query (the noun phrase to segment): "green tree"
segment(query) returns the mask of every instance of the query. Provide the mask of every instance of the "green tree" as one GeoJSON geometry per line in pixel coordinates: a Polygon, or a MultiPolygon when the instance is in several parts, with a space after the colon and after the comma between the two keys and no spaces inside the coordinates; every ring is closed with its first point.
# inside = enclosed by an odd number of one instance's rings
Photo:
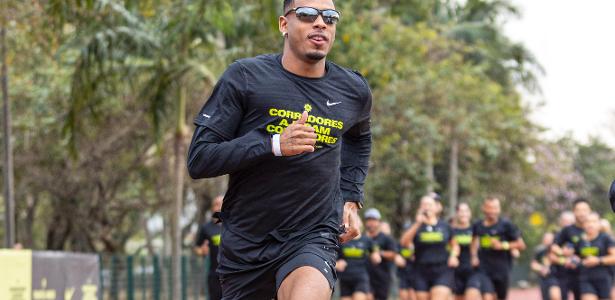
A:
{"type": "MultiPolygon", "coordinates": [[[[155,136],[159,139],[164,137],[167,126],[164,122],[171,121],[173,145],[173,167],[175,194],[170,216],[172,264],[174,288],[174,298],[179,298],[179,260],[181,249],[179,219],[184,195],[185,177],[185,152],[187,139],[186,114],[187,97],[199,89],[188,89],[215,83],[214,76],[206,62],[214,63],[215,59],[206,59],[202,55],[207,52],[195,50],[206,48],[211,54],[224,39],[218,34],[232,29],[225,20],[232,19],[232,10],[225,1],[178,2],[168,2],[156,7],[142,3],[137,6],[136,2],[127,1],[123,4],[111,1],[85,1],[84,5],[74,7],[58,1],[51,1],[49,7],[54,11],[61,11],[61,16],[72,15],[77,20],[74,41],[78,46],[80,54],[76,61],[71,86],[71,109],[67,119],[67,127],[74,146],[77,135],[89,111],[95,117],[98,110],[106,108],[109,97],[116,97],[126,93],[134,95],[142,102],[149,103],[148,113],[151,117],[155,136]],[[152,15],[147,17],[144,12],[152,15]],[[166,117],[170,112],[172,117],[166,117]]],[[[60,24],[64,25],[65,18],[60,18],[60,24]]]]}
{"type": "Polygon", "coordinates": [[[583,193],[591,202],[594,209],[599,212],[610,211],[610,204],[606,201],[610,185],[613,179],[615,167],[615,151],[598,138],[594,137],[587,144],[578,146],[578,150],[574,162],[574,168],[581,175],[584,180],[583,193]]]}

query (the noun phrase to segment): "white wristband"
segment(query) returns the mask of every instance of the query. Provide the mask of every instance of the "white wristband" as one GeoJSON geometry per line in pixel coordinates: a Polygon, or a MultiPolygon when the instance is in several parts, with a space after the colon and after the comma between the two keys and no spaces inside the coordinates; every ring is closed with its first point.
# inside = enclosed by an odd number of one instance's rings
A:
{"type": "Polygon", "coordinates": [[[282,156],[280,141],[280,134],[276,134],[272,136],[272,149],[275,156],[282,156]]]}

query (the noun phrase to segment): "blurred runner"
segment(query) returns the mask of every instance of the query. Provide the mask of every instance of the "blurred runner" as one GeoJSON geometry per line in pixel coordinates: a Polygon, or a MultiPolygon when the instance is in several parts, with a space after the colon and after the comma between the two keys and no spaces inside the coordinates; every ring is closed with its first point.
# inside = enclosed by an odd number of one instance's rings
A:
{"type": "MultiPolygon", "coordinates": [[[[473,236],[471,220],[472,214],[470,207],[467,203],[459,203],[456,208],[456,214],[453,221],[453,236],[460,248],[459,265],[455,270],[455,278],[453,292],[457,300],[463,300],[470,282],[470,279],[474,273],[474,269],[472,266],[470,248],[473,236]]],[[[469,294],[467,298],[477,297],[478,296],[469,294]]],[[[480,288],[480,286],[476,286],[475,288],[480,288]]]]}
{"type": "Polygon", "coordinates": [[[535,254],[530,266],[532,270],[538,275],[542,298],[544,300],[561,300],[561,292],[558,281],[555,275],[555,266],[553,266],[549,258],[549,252],[554,239],[554,233],[548,232],[543,235],[542,244],[537,247],[535,254]]]}
{"type": "Polygon", "coordinates": [[[579,270],[576,266],[578,262],[574,256],[574,250],[578,245],[581,240],[584,233],[583,224],[591,212],[591,208],[587,200],[583,199],[576,199],[573,204],[573,211],[575,218],[575,223],[562,228],[560,232],[556,234],[554,243],[551,248],[552,255],[551,259],[553,263],[565,269],[565,271],[557,271],[557,274],[565,274],[557,277],[559,282],[560,288],[562,295],[562,299],[567,299],[569,291],[573,293],[575,300],[580,300],[581,298],[579,283],[579,270]]]}
{"type": "Polygon", "coordinates": [[[371,263],[375,265],[380,264],[382,258],[375,248],[371,239],[361,234],[357,237],[341,246],[339,257],[336,264],[336,268],[340,284],[340,294],[342,300],[366,300],[370,291],[370,285],[368,267],[371,263]]]}
{"type": "Polygon", "coordinates": [[[376,208],[370,208],[364,213],[366,232],[366,236],[373,240],[375,250],[381,257],[381,263],[376,265],[370,263],[368,268],[370,281],[370,299],[379,300],[387,300],[391,285],[393,264],[396,254],[396,243],[392,238],[381,231],[381,214],[376,208]]]}
{"type": "MultiPolygon", "coordinates": [[[[208,299],[213,300],[218,300],[222,297],[220,281],[216,271],[218,264],[218,252],[221,239],[221,225],[217,217],[212,217],[211,221],[201,225],[197,232],[195,243],[195,254],[202,256],[209,256],[209,266],[207,280],[207,294],[209,295],[208,299]]],[[[210,210],[214,215],[221,210],[223,200],[223,196],[217,196],[212,201],[210,210]]]]}
{"type": "Polygon", "coordinates": [[[582,300],[609,300],[613,281],[610,266],[615,265],[615,242],[612,237],[605,233],[600,232],[600,216],[596,213],[590,213],[585,221],[583,225],[584,233],[580,242],[576,244],[575,253],[579,256],[578,265],[580,282],[579,286],[582,297],[582,300]]]}
{"type": "Polygon", "coordinates": [[[402,247],[408,247],[412,244],[414,245],[416,262],[414,274],[414,287],[416,294],[418,300],[445,300],[449,299],[454,283],[454,268],[459,265],[459,247],[453,237],[453,233],[450,225],[446,222],[438,219],[438,214],[439,210],[438,205],[432,197],[424,196],[421,200],[419,209],[417,210],[416,221],[401,237],[401,243],[402,247]],[[451,250],[449,254],[449,246],[451,250]]]}
{"type": "MultiPolygon", "coordinates": [[[[414,281],[415,277],[414,272],[414,246],[411,242],[410,245],[406,247],[401,246],[401,240],[398,246],[399,252],[395,259],[395,263],[397,267],[397,274],[399,282],[399,300],[415,300],[416,296],[414,288],[414,281]]],[[[408,224],[404,226],[404,232],[410,228],[412,224],[408,224]]]]}
{"type": "MultiPolygon", "coordinates": [[[[478,267],[478,272],[472,276],[470,289],[473,289],[478,284],[485,300],[494,299],[506,299],[509,286],[509,275],[512,268],[512,260],[511,249],[517,249],[521,251],[526,247],[519,230],[515,225],[508,220],[500,217],[501,211],[500,199],[493,197],[488,197],[483,201],[482,210],[484,215],[484,219],[477,222],[473,225],[473,239],[471,249],[473,266],[478,267]]],[[[473,295],[477,291],[471,291],[473,295]]]]}

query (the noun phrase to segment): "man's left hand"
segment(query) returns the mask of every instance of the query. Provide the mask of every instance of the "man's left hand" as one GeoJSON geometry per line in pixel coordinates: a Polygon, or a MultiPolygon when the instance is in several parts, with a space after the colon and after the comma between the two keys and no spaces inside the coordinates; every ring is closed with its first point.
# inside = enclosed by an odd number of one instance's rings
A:
{"type": "Polygon", "coordinates": [[[345,243],[353,239],[360,234],[360,230],[359,225],[358,206],[356,202],[345,202],[343,211],[343,215],[342,224],[345,230],[346,231],[339,236],[340,243],[345,243]]]}
{"type": "Polygon", "coordinates": [[[600,260],[599,258],[594,256],[590,256],[582,260],[582,265],[590,268],[596,266],[600,264],[600,260]]]}

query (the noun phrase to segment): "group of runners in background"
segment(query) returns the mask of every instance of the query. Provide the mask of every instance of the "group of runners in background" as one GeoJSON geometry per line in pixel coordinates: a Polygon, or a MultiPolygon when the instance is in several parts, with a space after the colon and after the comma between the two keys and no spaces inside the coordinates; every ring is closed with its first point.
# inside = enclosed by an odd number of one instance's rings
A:
{"type": "Polygon", "coordinates": [[[542,244],[537,250],[531,265],[532,270],[538,274],[543,299],[559,300],[568,298],[569,293],[573,294],[575,300],[611,299],[611,293],[615,271],[615,243],[612,236],[610,223],[606,219],[601,219],[599,214],[593,211],[587,200],[581,199],[574,202],[572,212],[568,211],[561,214],[559,222],[560,231],[556,232],[548,232],[544,234],[542,244]]]}
{"type": "Polygon", "coordinates": [[[450,299],[454,296],[459,299],[506,299],[513,257],[525,248],[525,244],[517,227],[501,216],[500,201],[496,198],[486,198],[482,205],[483,219],[472,223],[472,213],[468,204],[462,202],[457,206],[455,216],[450,220],[441,219],[443,208],[437,194],[431,194],[421,198],[414,222],[405,229],[398,242],[390,236],[389,226],[381,220],[380,213],[374,209],[367,209],[364,215],[365,223],[365,233],[351,242],[341,245],[340,255],[336,266],[342,299],[388,299],[391,288],[393,272],[397,274],[399,285],[399,299],[450,299]]]}
{"type": "MultiPolygon", "coordinates": [[[[364,212],[364,233],[353,240],[341,245],[336,266],[339,292],[343,300],[388,299],[395,274],[399,285],[399,300],[451,299],[506,299],[513,261],[526,247],[519,229],[506,218],[501,217],[500,199],[489,197],[484,200],[481,206],[483,218],[473,223],[470,206],[466,203],[457,204],[455,216],[447,220],[442,218],[443,207],[437,194],[431,194],[421,198],[414,221],[404,229],[398,241],[391,236],[390,226],[382,220],[380,212],[372,207],[364,212]]],[[[530,268],[538,275],[543,299],[559,300],[566,299],[570,292],[576,300],[609,299],[615,271],[615,243],[610,234],[610,225],[593,212],[587,200],[576,200],[573,205],[573,210],[561,214],[560,221],[561,231],[545,233],[542,244],[537,249],[530,268]]],[[[196,240],[196,250],[198,254],[215,256],[220,239],[220,228],[215,219],[199,227],[196,240]]],[[[211,299],[220,299],[220,286],[215,271],[215,259],[211,262],[208,283],[208,293],[211,299]]],[[[216,197],[212,205],[212,212],[220,208],[222,197],[216,197]]]]}

